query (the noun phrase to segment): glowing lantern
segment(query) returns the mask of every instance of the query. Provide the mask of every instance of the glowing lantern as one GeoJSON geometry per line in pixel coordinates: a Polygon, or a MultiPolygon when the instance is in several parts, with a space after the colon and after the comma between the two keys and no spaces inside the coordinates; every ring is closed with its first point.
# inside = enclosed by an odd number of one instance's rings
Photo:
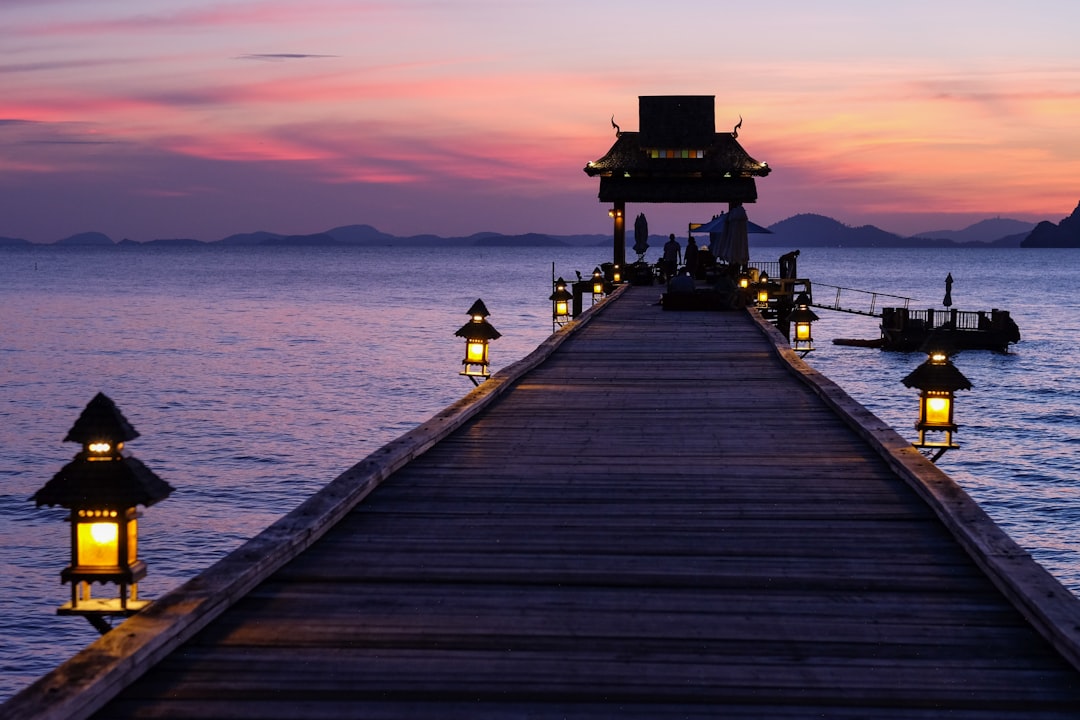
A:
{"type": "Polygon", "coordinates": [[[756,304],[758,308],[764,309],[769,307],[769,297],[768,276],[766,273],[762,273],[757,286],[756,297],[756,304]]]}
{"type": "Polygon", "coordinates": [[[466,344],[465,357],[462,362],[463,368],[460,374],[470,378],[475,385],[490,376],[489,367],[489,342],[502,336],[485,318],[490,314],[482,300],[478,299],[468,310],[471,320],[454,333],[457,336],[465,338],[466,344]]]}
{"type": "Polygon", "coordinates": [[[794,333],[792,349],[804,356],[814,349],[811,331],[811,324],[820,318],[809,307],[809,299],[804,291],[796,300],[796,309],[789,314],[789,322],[793,324],[794,333]]]}
{"type": "Polygon", "coordinates": [[[954,421],[954,394],[956,390],[972,388],[971,383],[951,362],[944,351],[933,351],[927,360],[901,381],[905,386],[918,388],[920,392],[919,409],[919,418],[915,426],[919,433],[918,441],[914,445],[921,449],[936,451],[931,458],[936,461],[946,450],[960,447],[953,442],[952,435],[958,428],[954,421]],[[927,433],[944,433],[944,439],[927,440],[927,433]]]}
{"type": "Polygon", "coordinates": [[[83,615],[102,633],[111,629],[105,618],[109,616],[128,616],[141,610],[149,602],[138,599],[137,584],[146,574],[146,564],[138,558],[138,505],[149,506],[167,497],[174,489],[138,460],[122,452],[124,443],[139,436],[110,399],[99,392],[86,407],[64,440],[81,443],[84,449],[32,497],[37,505],[61,506],[70,509],[68,520],[71,525],[71,563],[61,574],[62,582],[71,583],[71,602],[60,607],[57,612],[62,615],[83,615]],[[94,582],[118,584],[120,593],[114,598],[92,598],[91,587],[94,582]]]}
{"type": "Polygon", "coordinates": [[[622,282],[621,277],[621,268],[619,264],[615,263],[612,270],[612,279],[613,283],[618,284],[622,282]]]}
{"type": "Polygon", "coordinates": [[[600,268],[596,267],[593,272],[591,280],[592,284],[593,302],[597,302],[602,299],[605,291],[605,281],[604,276],[600,268]]]}
{"type": "Polygon", "coordinates": [[[552,307],[553,327],[565,325],[570,320],[571,314],[571,302],[573,299],[573,294],[567,290],[567,286],[564,279],[561,277],[555,281],[555,289],[549,298],[552,302],[552,307]]]}

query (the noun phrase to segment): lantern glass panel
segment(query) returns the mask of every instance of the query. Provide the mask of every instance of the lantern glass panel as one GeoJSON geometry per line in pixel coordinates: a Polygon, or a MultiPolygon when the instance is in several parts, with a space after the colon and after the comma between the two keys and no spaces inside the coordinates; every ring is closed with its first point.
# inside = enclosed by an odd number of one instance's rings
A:
{"type": "Polygon", "coordinates": [[[947,426],[951,424],[951,398],[946,394],[938,394],[930,391],[925,399],[925,421],[928,426],[947,426]]]}
{"type": "Polygon", "coordinates": [[[483,363],[487,361],[487,344],[481,341],[471,340],[467,343],[467,351],[466,358],[469,363],[483,363]]]}
{"type": "Polygon", "coordinates": [[[78,541],[76,564],[81,567],[117,567],[119,563],[119,524],[115,520],[111,521],[80,522],[77,525],[77,543],[78,541]]]}
{"type": "Polygon", "coordinates": [[[810,323],[798,322],[800,323],[796,323],[796,339],[800,341],[805,341],[810,340],[811,336],[810,332],[811,328],[810,323]]]}
{"type": "Polygon", "coordinates": [[[556,302],[556,307],[555,314],[561,316],[569,314],[569,309],[568,304],[565,300],[561,300],[556,302]]]}

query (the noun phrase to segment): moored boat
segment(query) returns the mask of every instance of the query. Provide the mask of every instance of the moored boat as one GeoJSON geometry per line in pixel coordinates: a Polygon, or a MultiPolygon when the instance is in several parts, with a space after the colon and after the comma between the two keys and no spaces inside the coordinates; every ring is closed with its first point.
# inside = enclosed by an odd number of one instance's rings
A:
{"type": "Polygon", "coordinates": [[[1020,330],[1008,311],[996,309],[989,311],[959,311],[955,309],[941,310],[912,310],[902,307],[882,308],[881,329],[882,349],[906,352],[925,349],[926,342],[930,338],[945,345],[953,351],[983,349],[1006,353],[1009,345],[1020,341],[1020,330]]]}

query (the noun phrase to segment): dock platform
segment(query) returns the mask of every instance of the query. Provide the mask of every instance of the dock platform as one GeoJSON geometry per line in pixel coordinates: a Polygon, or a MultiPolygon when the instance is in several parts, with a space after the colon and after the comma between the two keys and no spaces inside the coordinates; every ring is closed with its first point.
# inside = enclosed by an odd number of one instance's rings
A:
{"type": "Polygon", "coordinates": [[[14,717],[186,718],[943,718],[1063,718],[1080,716],[1080,603],[998,529],[955,483],[875,417],[798,359],[754,312],[662,312],[655,287],[625,287],[516,365],[497,374],[462,401],[368,458],[249,544],[112,632],[0,708],[14,717]]]}

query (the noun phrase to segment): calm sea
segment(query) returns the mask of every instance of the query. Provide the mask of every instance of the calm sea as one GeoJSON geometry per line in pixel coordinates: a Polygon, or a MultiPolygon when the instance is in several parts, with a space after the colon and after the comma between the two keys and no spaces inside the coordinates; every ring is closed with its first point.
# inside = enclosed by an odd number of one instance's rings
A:
{"type": "MultiPolygon", "coordinates": [[[[550,333],[551,272],[571,279],[609,258],[609,248],[303,249],[69,249],[0,249],[0,572],[7,581],[0,599],[0,701],[96,638],[88,622],[53,614],[69,595],[58,574],[68,561],[65,510],[35,508],[30,498],[79,448],[61,440],[87,402],[100,390],[111,397],[141,434],[126,447],[177,489],[171,497],[147,510],[141,524],[140,555],[150,566],[139,594],[156,598],[211,564],[364,456],[465,394],[473,385],[458,375],[464,344],[453,334],[478,296],[491,310],[490,322],[504,335],[491,346],[495,369],[525,356],[550,333]]],[[[807,250],[799,258],[800,274],[820,283],[911,297],[915,308],[940,307],[946,273],[952,273],[954,306],[962,310],[1009,309],[1024,337],[1009,355],[966,351],[954,360],[975,386],[958,397],[959,449],[938,462],[974,496],[1001,525],[1074,592],[1080,592],[1080,376],[1075,360],[1080,303],[1074,296],[1080,250],[807,250]]],[[[917,395],[900,382],[925,356],[832,345],[831,338],[878,336],[875,319],[821,310],[813,331],[818,348],[807,360],[910,439],[917,395]]],[[[755,251],[755,260],[774,260],[784,249],[755,251]]]]}

